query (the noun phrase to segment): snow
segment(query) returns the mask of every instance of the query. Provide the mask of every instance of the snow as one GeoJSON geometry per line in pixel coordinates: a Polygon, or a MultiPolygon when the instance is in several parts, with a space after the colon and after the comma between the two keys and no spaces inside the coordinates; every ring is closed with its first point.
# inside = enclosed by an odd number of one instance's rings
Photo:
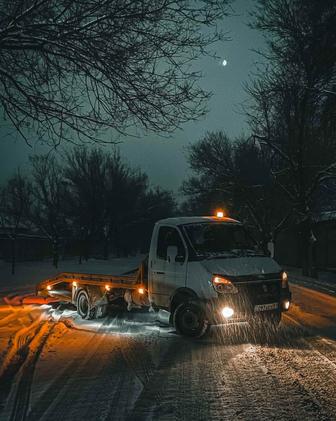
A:
{"type": "MultiPolygon", "coordinates": [[[[252,332],[246,325],[213,328],[209,336],[202,340],[193,340],[177,336],[173,328],[160,324],[164,316],[137,310],[130,312],[111,309],[106,319],[83,321],[71,307],[54,308],[49,305],[39,306],[26,305],[14,307],[0,304],[0,420],[66,420],[80,419],[115,420],[253,420],[333,420],[336,413],[336,296],[291,283],[294,302],[276,334],[269,332],[252,332]]],[[[53,273],[49,261],[35,266],[31,264],[22,266],[14,278],[13,287],[22,288],[53,273]]],[[[112,262],[91,261],[81,267],[100,273],[107,273],[111,268],[121,270],[132,267],[136,260],[117,259],[112,262]]],[[[60,270],[79,270],[75,262],[66,262],[60,270]]],[[[3,289],[9,288],[5,270],[0,269],[3,289]]]]}
{"type": "Polygon", "coordinates": [[[318,214],[314,217],[314,220],[317,222],[330,221],[334,221],[336,218],[336,212],[334,211],[325,211],[318,214]]]}
{"type": "Polygon", "coordinates": [[[0,293],[19,291],[34,291],[36,284],[42,280],[56,275],[61,272],[73,272],[90,273],[118,275],[137,268],[140,262],[144,259],[145,255],[138,255],[134,257],[122,258],[116,258],[108,260],[101,260],[91,259],[79,265],[78,260],[60,260],[58,268],[53,267],[51,260],[40,261],[36,262],[25,262],[17,264],[16,272],[13,276],[10,271],[10,265],[3,262],[0,266],[0,293]]]}
{"type": "Polygon", "coordinates": [[[286,270],[289,274],[291,282],[300,285],[319,291],[327,293],[327,294],[336,295],[336,274],[332,272],[319,271],[317,279],[315,278],[304,276],[300,273],[302,272],[300,268],[287,267],[286,270]]]}
{"type": "Polygon", "coordinates": [[[272,259],[268,257],[262,257],[255,256],[251,257],[241,257],[220,259],[212,260],[206,260],[201,263],[207,268],[210,273],[221,274],[231,276],[241,276],[253,274],[259,275],[271,273],[278,273],[281,271],[281,267],[272,259]]]}

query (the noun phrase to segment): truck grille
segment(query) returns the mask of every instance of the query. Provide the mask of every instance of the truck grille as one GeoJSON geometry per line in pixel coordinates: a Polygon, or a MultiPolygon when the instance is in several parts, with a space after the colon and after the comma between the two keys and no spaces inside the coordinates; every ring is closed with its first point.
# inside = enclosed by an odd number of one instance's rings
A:
{"type": "Polygon", "coordinates": [[[259,304],[264,304],[279,301],[280,297],[280,278],[275,280],[264,280],[256,282],[252,282],[240,283],[236,285],[238,289],[238,294],[241,299],[246,302],[250,302],[253,306],[259,304]]]}
{"type": "Polygon", "coordinates": [[[274,303],[280,301],[281,293],[281,281],[278,273],[274,276],[267,275],[269,277],[262,279],[255,277],[246,277],[233,280],[232,281],[238,290],[237,294],[229,295],[224,295],[218,298],[228,303],[231,303],[238,313],[242,315],[250,314],[254,312],[254,306],[256,305],[274,303]]]}

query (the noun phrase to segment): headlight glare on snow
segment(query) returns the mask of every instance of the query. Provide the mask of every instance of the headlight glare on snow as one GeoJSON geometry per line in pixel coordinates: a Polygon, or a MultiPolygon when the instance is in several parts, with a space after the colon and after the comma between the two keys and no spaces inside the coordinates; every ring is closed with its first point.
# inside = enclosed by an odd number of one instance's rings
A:
{"type": "Polygon", "coordinates": [[[281,278],[281,287],[284,288],[288,288],[288,274],[284,271],[283,273],[282,271],[281,278]]]}
{"type": "Polygon", "coordinates": [[[290,301],[288,300],[287,300],[283,302],[283,306],[284,310],[288,310],[290,305],[290,301]]]}
{"type": "Polygon", "coordinates": [[[225,294],[234,294],[238,293],[238,290],[234,284],[229,280],[221,276],[215,275],[212,279],[212,283],[214,287],[214,288],[218,293],[225,294]]]}

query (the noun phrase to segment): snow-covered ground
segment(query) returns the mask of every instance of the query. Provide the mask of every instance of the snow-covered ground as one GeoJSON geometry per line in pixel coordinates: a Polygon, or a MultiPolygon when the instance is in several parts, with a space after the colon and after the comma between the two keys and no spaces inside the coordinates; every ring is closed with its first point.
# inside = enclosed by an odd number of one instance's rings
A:
{"type": "Polygon", "coordinates": [[[330,272],[318,272],[318,276],[317,279],[301,275],[301,268],[296,268],[290,267],[292,268],[287,268],[292,282],[300,285],[315,289],[319,291],[328,293],[329,294],[336,294],[336,273],[330,272]]]}
{"type": "MultiPolygon", "coordinates": [[[[209,337],[203,340],[191,340],[176,335],[174,329],[161,325],[153,314],[142,311],[118,313],[112,310],[103,320],[83,322],[71,308],[62,308],[0,305],[0,355],[1,361],[0,380],[0,420],[10,420],[144,420],[336,420],[336,297],[298,285],[292,285],[294,305],[284,318],[277,336],[270,332],[254,334],[246,326],[213,328],[209,337]]],[[[37,273],[32,266],[31,271],[22,270],[21,276],[17,275],[16,288],[22,288],[31,281],[38,281],[48,268],[39,268],[37,273]]],[[[134,262],[107,262],[102,269],[97,262],[95,272],[106,273],[132,267],[134,262]]]]}
{"type": "Polygon", "coordinates": [[[56,275],[61,272],[73,272],[105,274],[113,274],[118,275],[138,267],[139,263],[145,258],[144,254],[129,258],[116,258],[109,260],[101,260],[91,259],[79,265],[78,260],[60,260],[58,268],[53,267],[51,260],[17,263],[15,274],[11,275],[11,269],[10,265],[4,262],[0,261],[0,295],[6,292],[10,292],[22,290],[29,290],[34,291],[35,285],[42,280],[56,275]]]}

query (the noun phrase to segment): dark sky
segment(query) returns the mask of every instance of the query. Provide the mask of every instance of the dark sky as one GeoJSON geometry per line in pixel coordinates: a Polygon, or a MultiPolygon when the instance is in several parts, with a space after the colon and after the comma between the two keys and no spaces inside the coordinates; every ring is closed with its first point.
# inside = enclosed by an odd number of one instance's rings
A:
{"type": "MultiPolygon", "coordinates": [[[[156,135],[149,135],[140,139],[125,139],[120,148],[123,157],[133,166],[139,167],[148,174],[152,185],[159,185],[177,192],[182,182],[188,175],[188,168],[186,160],[186,146],[200,139],[207,131],[216,130],[223,130],[231,136],[235,137],[248,132],[245,117],[239,112],[239,105],[248,99],[242,84],[247,81],[249,73],[253,70],[258,57],[251,49],[262,48],[263,42],[259,33],[249,28],[246,24],[249,19],[249,12],[254,5],[254,0],[238,0],[233,3],[234,15],[223,21],[222,29],[229,32],[231,40],[218,43],[215,48],[217,55],[221,57],[221,61],[208,58],[201,58],[197,64],[204,76],[200,84],[206,89],[213,92],[213,96],[208,104],[209,114],[201,121],[185,124],[182,129],[176,132],[168,139],[162,138],[156,135]],[[223,59],[227,59],[227,66],[222,65],[223,59]]],[[[36,145],[31,148],[26,145],[23,140],[13,135],[7,137],[8,129],[2,128],[0,132],[1,139],[0,146],[0,182],[4,181],[19,165],[23,172],[28,168],[27,160],[29,155],[36,153],[47,152],[47,148],[36,145]]]]}

